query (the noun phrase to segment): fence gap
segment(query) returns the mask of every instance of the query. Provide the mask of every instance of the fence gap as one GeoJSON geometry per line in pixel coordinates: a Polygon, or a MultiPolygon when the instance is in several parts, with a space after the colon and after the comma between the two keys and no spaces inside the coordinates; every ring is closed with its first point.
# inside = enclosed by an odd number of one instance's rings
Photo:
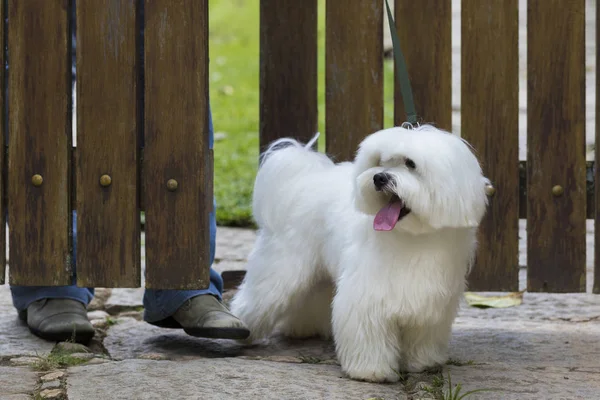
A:
{"type": "Polygon", "coordinates": [[[585,0],[562,1],[558,0],[528,0],[527,24],[528,28],[528,114],[527,183],[528,206],[527,219],[528,283],[527,290],[533,292],[583,292],[586,288],[586,187],[585,132],[585,0]]]}
{"type": "Polygon", "coordinates": [[[212,152],[209,148],[208,113],[208,0],[145,0],[145,97],[145,141],[143,167],[146,245],[146,287],[165,289],[199,289],[208,287],[210,262],[209,241],[209,213],[212,209],[212,152]]]}
{"type": "Polygon", "coordinates": [[[493,182],[495,193],[489,197],[490,205],[480,228],[479,247],[475,265],[469,277],[470,290],[485,291],[517,291],[519,283],[518,237],[519,189],[518,96],[519,92],[518,75],[518,0],[462,0],[462,48],[461,119],[462,135],[473,147],[483,165],[484,172],[493,182]]]}
{"type": "Polygon", "coordinates": [[[138,117],[139,105],[137,93],[138,71],[136,52],[137,19],[136,14],[136,0],[127,0],[116,2],[110,0],[78,1],[77,8],[77,128],[78,135],[77,158],[77,210],[78,214],[77,249],[77,277],[79,285],[85,287],[140,287],[140,227],[138,203],[138,117]]]}
{"type": "Polygon", "coordinates": [[[326,0],[326,52],[325,56],[326,72],[326,151],[337,161],[345,161],[353,159],[359,144],[367,135],[383,128],[383,1],[360,1],[326,0]]]}

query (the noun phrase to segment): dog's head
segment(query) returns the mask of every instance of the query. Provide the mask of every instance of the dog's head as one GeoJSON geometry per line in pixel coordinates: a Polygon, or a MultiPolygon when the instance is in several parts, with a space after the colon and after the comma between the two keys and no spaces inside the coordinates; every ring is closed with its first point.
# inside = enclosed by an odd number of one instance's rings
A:
{"type": "Polygon", "coordinates": [[[486,211],[487,201],[485,186],[489,181],[484,177],[479,163],[468,144],[459,137],[428,125],[412,129],[398,127],[382,130],[369,136],[361,143],[354,163],[355,169],[355,204],[358,210],[374,217],[373,229],[387,231],[396,228],[419,234],[443,228],[470,228],[478,226],[486,211]]]}

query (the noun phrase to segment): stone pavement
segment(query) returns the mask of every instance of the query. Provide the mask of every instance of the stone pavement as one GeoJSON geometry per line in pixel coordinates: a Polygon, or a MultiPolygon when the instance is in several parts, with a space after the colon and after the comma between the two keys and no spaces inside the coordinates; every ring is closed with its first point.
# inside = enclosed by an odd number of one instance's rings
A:
{"type": "MultiPolygon", "coordinates": [[[[455,324],[450,349],[450,360],[441,372],[410,375],[401,383],[382,385],[350,381],[340,372],[332,343],[318,340],[292,341],[276,337],[269,343],[247,347],[233,341],[192,338],[179,331],[156,328],[141,321],[142,289],[98,289],[98,296],[90,307],[89,317],[97,329],[97,336],[88,348],[73,348],[63,366],[51,364],[53,344],[35,338],[18,319],[12,307],[8,286],[0,286],[0,400],[30,399],[35,394],[40,398],[67,398],[71,400],[116,399],[361,399],[414,399],[439,398],[440,391],[448,390],[447,377],[449,372],[453,385],[461,383],[463,391],[482,388],[500,391],[483,392],[468,398],[475,399],[600,399],[600,296],[589,294],[541,294],[525,293],[522,306],[502,309],[480,309],[464,305],[455,324]]],[[[219,228],[215,268],[221,272],[242,267],[255,238],[254,230],[219,228]]],[[[233,292],[229,290],[225,295],[228,300],[233,292]]]]}

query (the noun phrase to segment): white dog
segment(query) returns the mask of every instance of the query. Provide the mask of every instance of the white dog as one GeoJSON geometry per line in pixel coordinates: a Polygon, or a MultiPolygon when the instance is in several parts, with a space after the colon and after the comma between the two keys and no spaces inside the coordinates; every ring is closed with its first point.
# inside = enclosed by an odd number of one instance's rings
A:
{"type": "Polygon", "coordinates": [[[249,257],[246,276],[232,302],[231,309],[251,329],[251,340],[265,338],[277,330],[289,337],[333,336],[341,368],[353,379],[377,382],[399,380],[398,370],[415,372],[444,363],[451,331],[476,247],[476,230],[486,210],[485,178],[469,145],[457,136],[427,125],[412,129],[397,127],[375,132],[362,142],[354,162],[335,164],[324,154],[316,152],[292,139],[279,139],[263,155],[254,190],[253,212],[259,227],[257,242],[249,257]]]}

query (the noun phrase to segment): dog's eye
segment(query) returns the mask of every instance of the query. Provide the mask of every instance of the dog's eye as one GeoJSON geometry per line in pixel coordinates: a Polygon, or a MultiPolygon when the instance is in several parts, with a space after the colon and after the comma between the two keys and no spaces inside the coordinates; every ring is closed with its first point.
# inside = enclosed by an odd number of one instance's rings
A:
{"type": "Polygon", "coordinates": [[[416,167],[416,165],[412,159],[406,157],[405,162],[406,167],[412,170],[414,170],[416,167]]]}

